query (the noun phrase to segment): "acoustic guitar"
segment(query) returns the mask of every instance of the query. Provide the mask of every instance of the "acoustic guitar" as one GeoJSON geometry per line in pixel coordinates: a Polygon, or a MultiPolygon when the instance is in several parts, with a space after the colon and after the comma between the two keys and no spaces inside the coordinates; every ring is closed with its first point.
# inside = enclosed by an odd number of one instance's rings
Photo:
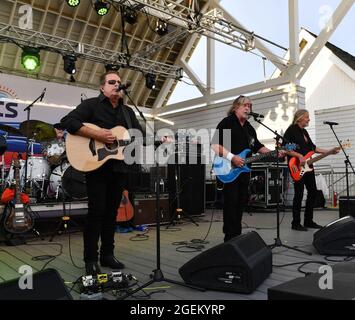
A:
{"type": "MultiPolygon", "coordinates": [[[[131,138],[127,129],[121,126],[117,126],[111,129],[112,135],[116,137],[116,141],[111,144],[106,144],[92,138],[88,138],[77,135],[68,134],[66,140],[66,150],[69,163],[76,169],[83,172],[87,172],[95,170],[102,166],[107,161],[110,159],[120,160],[124,160],[124,148],[133,143],[142,143],[144,139],[131,139],[131,138]]],[[[99,130],[102,128],[90,123],[84,123],[85,126],[95,130],[99,130]]],[[[150,139],[147,138],[146,141],[150,139]]]]}
{"type": "Polygon", "coordinates": [[[125,222],[130,221],[133,219],[134,213],[134,209],[129,199],[129,194],[127,190],[124,190],[122,196],[121,202],[119,208],[118,207],[116,218],[116,222],[125,222]]]}

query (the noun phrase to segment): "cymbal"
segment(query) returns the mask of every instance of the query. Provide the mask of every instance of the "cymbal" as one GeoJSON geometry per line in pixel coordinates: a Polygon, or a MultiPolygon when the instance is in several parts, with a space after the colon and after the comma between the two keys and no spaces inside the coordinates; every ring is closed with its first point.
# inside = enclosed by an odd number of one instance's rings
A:
{"type": "Polygon", "coordinates": [[[12,135],[15,135],[22,136],[22,134],[20,130],[14,127],[2,124],[0,124],[0,130],[4,131],[12,135]]]}
{"type": "Polygon", "coordinates": [[[42,121],[36,120],[26,120],[20,124],[20,130],[24,136],[25,136],[36,141],[37,142],[42,142],[51,140],[56,138],[56,133],[53,126],[49,124],[42,121]]]}

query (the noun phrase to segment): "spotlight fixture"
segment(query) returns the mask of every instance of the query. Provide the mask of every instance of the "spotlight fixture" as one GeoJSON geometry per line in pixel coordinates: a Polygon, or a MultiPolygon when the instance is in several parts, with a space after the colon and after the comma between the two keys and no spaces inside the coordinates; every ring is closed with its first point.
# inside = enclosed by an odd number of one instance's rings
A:
{"type": "Polygon", "coordinates": [[[75,7],[79,5],[80,4],[80,0],[66,0],[67,4],[72,7],[75,7]]]}
{"type": "Polygon", "coordinates": [[[75,63],[77,59],[76,56],[72,55],[65,55],[67,56],[63,56],[64,64],[64,71],[67,73],[72,75],[76,73],[76,68],[75,63]]]}
{"type": "Polygon", "coordinates": [[[153,73],[149,73],[145,75],[146,79],[146,86],[148,89],[152,89],[154,90],[156,86],[156,75],[152,74],[153,73]]]}
{"type": "Polygon", "coordinates": [[[159,19],[156,24],[155,32],[156,31],[160,36],[162,36],[168,33],[168,26],[167,22],[163,21],[164,20],[159,19]]]}
{"type": "Polygon", "coordinates": [[[106,64],[105,67],[106,72],[110,71],[113,70],[111,71],[116,71],[118,72],[120,68],[120,66],[115,64],[106,64]]]}
{"type": "Polygon", "coordinates": [[[108,2],[101,0],[95,0],[94,5],[94,7],[96,11],[99,16],[103,16],[107,14],[110,8],[110,4],[108,2]]]}
{"type": "Polygon", "coordinates": [[[21,63],[24,68],[28,71],[35,71],[40,65],[40,58],[39,51],[41,51],[37,48],[29,47],[24,47],[23,50],[21,57],[21,63]]]}
{"type": "Polygon", "coordinates": [[[135,24],[137,21],[137,12],[131,8],[128,7],[124,9],[124,18],[127,23],[131,24],[135,24]]]}

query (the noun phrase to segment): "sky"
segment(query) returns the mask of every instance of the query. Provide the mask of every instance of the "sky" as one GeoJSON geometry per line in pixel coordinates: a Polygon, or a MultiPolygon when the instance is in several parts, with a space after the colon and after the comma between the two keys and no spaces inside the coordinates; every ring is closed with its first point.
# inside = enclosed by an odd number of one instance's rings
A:
{"type": "MultiPolygon", "coordinates": [[[[221,5],[250,31],[284,47],[289,48],[288,5],[288,0],[222,0],[221,5]]],[[[262,58],[216,41],[215,57],[216,87],[214,91],[218,92],[264,80],[264,67],[262,58]]],[[[329,18],[340,2],[340,0],[299,0],[299,28],[303,27],[316,34],[320,33],[324,24],[329,18]]],[[[353,36],[355,28],[355,5],[353,5],[329,40],[333,44],[355,56],[355,41],[353,36]]],[[[202,37],[200,42],[188,64],[205,84],[206,78],[206,38],[202,37]]],[[[174,103],[201,96],[200,92],[192,85],[185,84],[191,82],[188,78],[184,77],[177,86],[168,104],[174,103]]],[[[275,68],[273,64],[267,61],[265,65],[266,78],[269,79],[275,68]]],[[[285,51],[269,46],[273,52],[280,56],[284,55],[285,51]]]]}

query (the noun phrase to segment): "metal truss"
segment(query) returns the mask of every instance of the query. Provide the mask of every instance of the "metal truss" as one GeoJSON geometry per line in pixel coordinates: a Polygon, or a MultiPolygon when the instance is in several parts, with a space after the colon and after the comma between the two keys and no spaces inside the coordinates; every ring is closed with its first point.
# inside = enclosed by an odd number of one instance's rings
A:
{"type": "Polygon", "coordinates": [[[197,33],[231,46],[245,51],[249,51],[255,48],[255,40],[254,33],[243,29],[224,19],[223,14],[223,10],[219,9],[213,9],[203,14],[185,5],[172,0],[111,0],[112,3],[132,8],[136,8],[141,11],[164,20],[167,22],[184,28],[191,33],[197,33]]]}
{"type": "Polygon", "coordinates": [[[138,56],[131,57],[124,53],[113,51],[88,44],[84,44],[76,41],[67,39],[32,30],[19,28],[8,24],[0,23],[0,41],[14,43],[21,47],[31,46],[44,50],[58,53],[64,55],[74,55],[80,58],[100,63],[106,64],[110,63],[115,64],[146,73],[152,72],[155,74],[168,78],[178,79],[182,77],[182,71],[180,67],[151,60],[138,56]]]}

